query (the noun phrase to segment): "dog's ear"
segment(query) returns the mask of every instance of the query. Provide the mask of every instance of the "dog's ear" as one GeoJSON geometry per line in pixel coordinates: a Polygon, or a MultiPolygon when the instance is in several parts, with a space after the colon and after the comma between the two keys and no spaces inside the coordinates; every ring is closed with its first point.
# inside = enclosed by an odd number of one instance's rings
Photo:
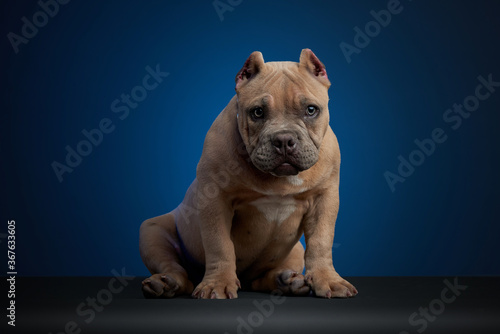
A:
{"type": "Polygon", "coordinates": [[[264,65],[264,60],[261,52],[255,51],[248,58],[242,68],[238,73],[235,80],[236,81],[236,85],[235,89],[236,91],[250,80],[261,71],[264,65]]]}
{"type": "Polygon", "coordinates": [[[325,67],[323,64],[310,49],[303,49],[300,56],[300,66],[304,68],[316,77],[317,77],[319,81],[326,85],[328,88],[330,85],[330,81],[329,81],[325,67]]]}

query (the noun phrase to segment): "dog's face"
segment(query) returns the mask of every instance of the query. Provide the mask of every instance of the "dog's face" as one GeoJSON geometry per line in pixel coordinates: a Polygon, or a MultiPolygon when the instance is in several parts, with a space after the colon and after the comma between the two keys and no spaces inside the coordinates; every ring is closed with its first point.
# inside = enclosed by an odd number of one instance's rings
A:
{"type": "Polygon", "coordinates": [[[313,166],[318,160],[320,146],[329,124],[328,97],[328,89],[330,85],[324,66],[309,49],[304,49],[300,57],[300,63],[288,62],[273,62],[265,63],[260,52],[252,53],[236,77],[236,86],[238,110],[238,124],[240,133],[252,163],[261,171],[277,176],[283,176],[294,175],[313,166]]]}

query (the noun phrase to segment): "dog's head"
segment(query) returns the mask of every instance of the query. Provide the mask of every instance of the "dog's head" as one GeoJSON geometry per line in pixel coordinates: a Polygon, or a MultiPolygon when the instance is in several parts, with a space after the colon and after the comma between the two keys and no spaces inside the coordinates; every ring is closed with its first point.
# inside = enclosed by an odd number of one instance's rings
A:
{"type": "Polygon", "coordinates": [[[294,175],[313,166],[318,160],[320,146],[329,125],[328,96],[328,89],[330,85],[324,66],[310,49],[304,49],[301,53],[299,63],[291,62],[272,62],[264,63],[263,55],[259,52],[252,53],[236,77],[236,85],[238,112],[238,125],[240,133],[252,163],[261,171],[277,176],[283,176],[294,175]]]}

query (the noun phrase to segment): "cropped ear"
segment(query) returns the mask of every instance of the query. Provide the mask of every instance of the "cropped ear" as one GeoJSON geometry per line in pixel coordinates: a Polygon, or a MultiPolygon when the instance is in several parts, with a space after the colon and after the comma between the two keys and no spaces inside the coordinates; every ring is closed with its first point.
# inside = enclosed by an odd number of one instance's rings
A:
{"type": "Polygon", "coordinates": [[[300,56],[300,66],[303,67],[316,77],[317,77],[319,81],[326,85],[328,88],[330,85],[330,81],[329,81],[325,67],[323,64],[310,49],[303,49],[300,56]]]}
{"type": "Polygon", "coordinates": [[[237,90],[246,83],[253,78],[256,74],[260,72],[264,65],[264,60],[261,52],[255,51],[248,58],[242,68],[238,73],[235,80],[236,84],[235,90],[237,90]]]}

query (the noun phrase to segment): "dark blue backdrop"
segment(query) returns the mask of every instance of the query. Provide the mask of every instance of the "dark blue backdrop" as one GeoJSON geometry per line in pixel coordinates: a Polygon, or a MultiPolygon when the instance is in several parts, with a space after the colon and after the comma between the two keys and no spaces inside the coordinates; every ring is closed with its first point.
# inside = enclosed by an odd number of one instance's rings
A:
{"type": "MultiPolygon", "coordinates": [[[[170,211],[180,202],[195,173],[206,130],[234,94],[234,77],[251,51],[260,50],[267,61],[298,60],[301,49],[310,47],[326,66],[332,85],[330,92],[331,125],[339,139],[342,154],[341,183],[341,206],[336,228],[334,264],[342,275],[500,275],[497,256],[500,252],[499,233],[499,122],[500,88],[480,103],[478,108],[454,130],[442,118],[447,110],[475,93],[479,75],[500,82],[499,9],[498,2],[412,1],[402,0],[390,22],[377,31],[377,25],[369,24],[370,43],[358,36],[358,53],[353,53],[349,64],[339,45],[343,42],[355,46],[355,26],[363,30],[373,18],[370,12],[387,9],[388,1],[279,1],[245,0],[226,8],[221,19],[211,1],[140,1],[70,1],[45,21],[36,2],[16,1],[2,2],[2,104],[1,123],[2,223],[0,233],[6,233],[8,218],[17,221],[17,271],[23,275],[110,275],[111,269],[125,267],[128,274],[147,275],[138,253],[138,228],[144,219],[170,211]],[[387,171],[397,174],[399,154],[407,160],[417,147],[413,140],[429,138],[434,128],[442,128],[448,138],[392,192],[383,174],[387,171]],[[74,149],[85,137],[81,130],[93,130],[106,117],[112,124],[112,132],[104,135],[99,145],[59,182],[51,165],[55,161],[65,163],[67,145],[74,149]],[[33,23],[34,16],[40,26],[36,35],[17,45],[17,54],[9,41],[9,31],[22,37],[23,17],[33,23]],[[140,88],[149,65],[153,71],[158,63],[160,71],[170,73],[151,91],[140,88]],[[132,92],[141,101],[125,114],[126,104],[119,101],[120,112],[114,113],[111,106],[114,100],[132,92]]],[[[0,245],[5,249],[5,234],[0,245]]]]}

